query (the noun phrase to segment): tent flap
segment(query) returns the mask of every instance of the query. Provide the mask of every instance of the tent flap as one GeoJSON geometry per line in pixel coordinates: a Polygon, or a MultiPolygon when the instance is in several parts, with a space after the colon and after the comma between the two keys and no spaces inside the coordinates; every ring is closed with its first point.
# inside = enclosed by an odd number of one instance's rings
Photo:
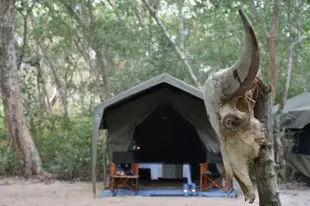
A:
{"type": "Polygon", "coordinates": [[[309,155],[297,154],[292,152],[288,152],[286,156],[288,166],[294,170],[297,171],[301,172],[301,173],[310,178],[310,166],[309,161],[310,163],[310,157],[309,155]]]}

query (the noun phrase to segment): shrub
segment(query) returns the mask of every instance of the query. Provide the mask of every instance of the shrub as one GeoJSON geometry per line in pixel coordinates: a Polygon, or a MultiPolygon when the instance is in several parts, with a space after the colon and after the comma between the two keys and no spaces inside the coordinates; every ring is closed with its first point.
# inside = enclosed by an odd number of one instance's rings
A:
{"type": "MultiPolygon", "coordinates": [[[[8,174],[15,175],[20,174],[21,169],[20,162],[15,152],[12,148],[10,138],[8,132],[5,128],[4,119],[0,113],[1,118],[0,119],[0,175],[4,175],[8,174]]],[[[1,108],[0,111],[1,113],[1,108]]]]}
{"type": "MultiPolygon", "coordinates": [[[[92,122],[87,118],[80,118],[73,121],[57,117],[53,121],[53,127],[45,127],[45,131],[39,137],[38,135],[33,137],[42,160],[43,167],[46,171],[56,175],[62,179],[71,180],[76,178],[83,179],[88,179],[91,177],[92,159],[91,154],[92,156],[92,122]],[[66,125],[67,129],[64,129],[64,124],[66,125]]],[[[8,137],[3,137],[3,135],[7,135],[7,133],[0,135],[0,157],[8,157],[0,159],[0,174],[5,175],[13,175],[20,174],[22,168],[14,149],[8,149],[7,142],[8,137]]],[[[102,170],[102,164],[103,154],[101,148],[102,148],[100,143],[98,143],[98,170],[102,170]]]]}

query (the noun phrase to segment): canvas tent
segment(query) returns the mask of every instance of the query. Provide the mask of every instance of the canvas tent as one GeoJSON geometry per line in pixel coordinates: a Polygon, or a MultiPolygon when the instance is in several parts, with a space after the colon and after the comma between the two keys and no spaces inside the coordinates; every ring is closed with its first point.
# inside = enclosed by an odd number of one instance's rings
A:
{"type": "MultiPolygon", "coordinates": [[[[288,130],[298,131],[295,137],[302,141],[302,148],[301,148],[304,152],[301,153],[297,151],[293,151],[290,149],[286,151],[286,160],[288,165],[295,170],[300,172],[310,178],[310,155],[306,155],[304,150],[310,150],[310,140],[309,142],[310,134],[310,92],[304,92],[292,98],[287,100],[280,121],[280,125],[288,130]]],[[[272,108],[273,114],[277,112],[279,105],[277,105],[272,108]]]]}
{"type": "MultiPolygon", "coordinates": [[[[132,139],[139,135],[139,131],[145,131],[149,130],[148,134],[144,133],[144,138],[149,138],[150,143],[155,149],[160,145],[155,142],[164,140],[159,136],[165,136],[166,141],[169,135],[164,134],[167,128],[160,129],[157,124],[165,125],[155,121],[156,119],[165,119],[165,115],[169,115],[174,118],[183,117],[185,121],[179,121],[179,135],[185,134],[189,131],[193,131],[183,123],[187,122],[194,128],[194,132],[188,135],[185,145],[194,143],[194,136],[197,136],[204,149],[203,151],[206,156],[208,152],[220,152],[219,144],[214,131],[209,122],[203,100],[202,93],[200,90],[190,85],[167,74],[162,74],[131,88],[107,100],[103,103],[96,106],[94,110],[93,131],[93,137],[92,141],[93,147],[93,189],[95,194],[97,149],[97,144],[99,129],[107,129],[108,133],[107,142],[108,153],[110,154],[114,151],[125,151],[129,149],[132,139]]],[[[175,148],[180,147],[181,143],[176,141],[175,148]]],[[[164,149],[157,148],[158,152],[164,149]]]]}
{"type": "MultiPolygon", "coordinates": [[[[282,127],[284,127],[288,129],[301,129],[310,123],[310,92],[305,92],[291,98],[286,101],[285,106],[283,110],[283,114],[281,117],[280,123],[282,127]]],[[[277,111],[279,107],[279,105],[275,105],[272,109],[274,115],[277,111]]]]}

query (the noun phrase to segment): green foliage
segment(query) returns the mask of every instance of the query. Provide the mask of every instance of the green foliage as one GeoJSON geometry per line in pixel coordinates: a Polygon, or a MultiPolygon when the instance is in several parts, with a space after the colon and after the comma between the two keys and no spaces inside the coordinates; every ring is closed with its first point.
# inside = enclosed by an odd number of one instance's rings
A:
{"type": "Polygon", "coordinates": [[[2,105],[0,107],[0,175],[8,173],[11,174],[16,174],[15,171],[19,171],[19,167],[17,163],[19,161],[17,157],[15,152],[11,149],[10,144],[10,140],[8,132],[5,127],[5,124],[4,113],[2,105]]]}
{"type": "MultiPolygon", "coordinates": [[[[4,127],[4,119],[0,117],[0,175],[7,174],[13,175],[18,174],[20,174],[20,162],[15,151],[13,150],[11,145],[12,143],[9,136],[8,132],[4,127]]],[[[1,116],[4,113],[0,113],[1,116]]]]}
{"type": "MultiPolygon", "coordinates": [[[[91,155],[91,143],[92,127],[90,119],[78,117],[64,130],[64,121],[69,121],[58,116],[54,122],[54,127],[50,128],[46,127],[46,131],[40,136],[33,137],[39,151],[43,163],[43,167],[46,171],[56,175],[60,178],[70,180],[77,178],[82,179],[89,179],[91,175],[91,164],[92,160],[91,155]]],[[[22,168],[20,163],[13,148],[8,149],[7,145],[0,145],[0,157],[6,157],[6,159],[0,167],[0,174],[21,174],[21,170],[22,168]]],[[[101,169],[103,155],[102,150],[98,150],[98,168],[101,169]]],[[[0,135],[0,142],[6,142],[8,138],[6,132],[0,135]]],[[[102,147],[101,142],[98,147],[102,147]]]]}
{"type": "MultiPolygon", "coordinates": [[[[38,149],[42,158],[44,168],[49,172],[56,174],[61,178],[67,179],[80,178],[89,178],[91,174],[91,143],[92,127],[90,119],[81,117],[76,117],[69,126],[69,129],[63,131],[63,121],[68,122],[68,120],[60,118],[57,122],[62,123],[59,125],[55,122],[56,127],[52,130],[48,130],[44,136],[35,138],[38,149]]],[[[100,150],[98,155],[99,159],[98,164],[102,163],[102,150],[100,150]]],[[[88,113],[87,116],[91,116],[88,113]]],[[[99,147],[101,145],[99,142],[99,147]]]]}
{"type": "Polygon", "coordinates": [[[70,130],[63,132],[59,129],[53,130],[49,130],[44,136],[35,138],[37,147],[40,153],[43,163],[44,168],[49,172],[56,174],[63,178],[70,179],[81,176],[82,177],[88,176],[91,166],[91,125],[87,122],[82,122],[76,121],[70,130]]]}

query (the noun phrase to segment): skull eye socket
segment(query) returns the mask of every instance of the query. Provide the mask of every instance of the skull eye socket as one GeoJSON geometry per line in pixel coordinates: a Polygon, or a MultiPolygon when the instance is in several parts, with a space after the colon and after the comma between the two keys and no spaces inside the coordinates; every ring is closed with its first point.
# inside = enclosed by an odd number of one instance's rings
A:
{"type": "Polygon", "coordinates": [[[237,129],[238,129],[239,125],[240,127],[241,122],[240,118],[236,117],[238,116],[232,115],[228,115],[226,116],[225,116],[223,120],[223,124],[224,128],[231,130],[233,130],[233,131],[237,129]]]}

